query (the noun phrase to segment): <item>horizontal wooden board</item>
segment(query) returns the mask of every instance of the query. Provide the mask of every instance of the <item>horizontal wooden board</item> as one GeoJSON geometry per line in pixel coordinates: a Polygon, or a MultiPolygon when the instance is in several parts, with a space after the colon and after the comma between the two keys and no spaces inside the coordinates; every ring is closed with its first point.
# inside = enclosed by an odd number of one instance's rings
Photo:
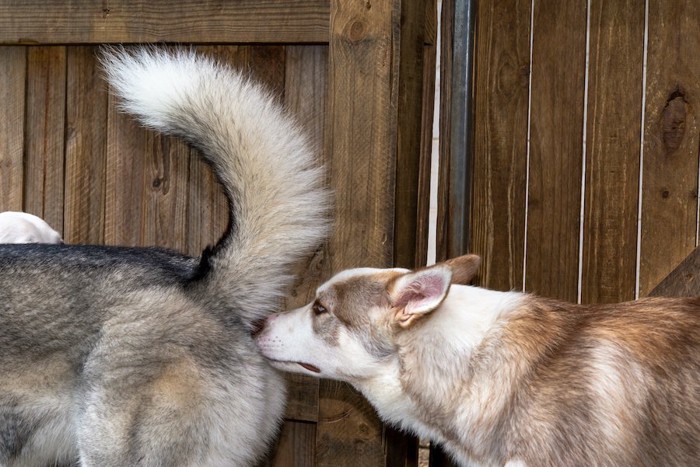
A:
{"type": "Polygon", "coordinates": [[[256,42],[289,43],[321,43],[328,42],[329,0],[245,0],[229,1],[159,0],[126,0],[118,2],[94,2],[90,0],[79,0],[68,2],[55,2],[48,0],[11,0],[0,2],[0,43],[9,44],[120,43],[149,42],[245,43],[256,42]]]}

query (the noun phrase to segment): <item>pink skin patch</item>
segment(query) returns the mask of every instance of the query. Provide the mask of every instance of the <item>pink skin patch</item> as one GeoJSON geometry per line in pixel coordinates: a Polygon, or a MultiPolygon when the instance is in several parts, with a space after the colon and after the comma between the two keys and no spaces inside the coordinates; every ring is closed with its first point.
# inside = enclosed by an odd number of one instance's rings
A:
{"type": "Polygon", "coordinates": [[[396,301],[395,305],[399,307],[405,307],[408,313],[416,309],[420,309],[438,299],[442,296],[444,289],[444,276],[437,274],[425,275],[411,282],[402,292],[396,301]]]}

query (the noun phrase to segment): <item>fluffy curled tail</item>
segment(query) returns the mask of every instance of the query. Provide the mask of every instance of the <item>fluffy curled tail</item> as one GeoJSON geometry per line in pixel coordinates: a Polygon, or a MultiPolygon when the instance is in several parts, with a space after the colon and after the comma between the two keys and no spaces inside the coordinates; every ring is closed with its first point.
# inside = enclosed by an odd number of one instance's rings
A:
{"type": "Polygon", "coordinates": [[[264,89],[230,68],[186,50],[171,52],[148,48],[128,52],[123,49],[104,49],[102,59],[112,91],[121,98],[121,106],[147,126],[165,133],[181,136],[196,147],[210,164],[224,188],[230,207],[230,225],[216,246],[203,254],[200,274],[192,288],[215,308],[239,315],[246,326],[274,311],[290,284],[292,264],[318,247],[328,232],[328,193],[323,187],[323,173],[305,139],[293,121],[264,89]]]}

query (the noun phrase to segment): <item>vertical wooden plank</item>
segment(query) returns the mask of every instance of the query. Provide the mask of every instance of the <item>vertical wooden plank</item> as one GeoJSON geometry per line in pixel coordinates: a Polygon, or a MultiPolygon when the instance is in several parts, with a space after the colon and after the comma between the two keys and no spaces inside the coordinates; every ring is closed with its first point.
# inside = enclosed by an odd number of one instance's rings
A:
{"type": "Polygon", "coordinates": [[[336,193],[336,213],[339,223],[331,243],[333,249],[344,254],[334,256],[334,271],[361,264],[372,266],[385,266],[391,263],[393,233],[393,213],[396,95],[395,82],[397,57],[393,54],[398,38],[395,32],[393,18],[399,2],[395,1],[374,3],[368,8],[362,3],[334,1],[332,5],[331,23],[332,33],[329,55],[329,155],[331,159],[331,176],[336,193]]]}
{"type": "MultiPolygon", "coordinates": [[[[324,125],[326,119],[328,46],[286,46],[284,86],[284,101],[286,109],[292,114],[306,135],[319,160],[323,159],[322,150],[325,144],[324,125]]],[[[298,278],[285,306],[289,308],[297,307],[309,302],[315,294],[316,287],[331,274],[326,258],[327,248],[325,245],[299,265],[294,275],[298,278]]],[[[290,420],[318,420],[319,388],[319,380],[301,375],[289,375],[287,379],[289,393],[286,416],[290,420]]],[[[299,449],[312,449],[306,455],[315,459],[315,442],[304,446],[280,445],[277,458],[285,457],[280,450],[285,448],[294,449],[286,455],[290,457],[301,455],[299,449]]]]}
{"type": "MultiPolygon", "coordinates": [[[[352,266],[389,266],[392,262],[396,120],[397,92],[395,78],[398,72],[399,0],[366,3],[335,0],[331,3],[329,65],[329,118],[328,153],[331,159],[331,179],[336,195],[336,228],[329,247],[330,266],[334,272],[352,266]]],[[[382,441],[383,428],[375,412],[364,399],[346,385],[323,380],[320,386],[320,407],[317,444],[317,466],[384,465],[386,461],[382,441]]]]}
{"type": "Polygon", "coordinates": [[[427,261],[429,243],[431,180],[431,169],[433,145],[433,133],[436,75],[436,58],[437,48],[435,44],[424,44],[423,63],[424,64],[422,97],[423,103],[421,114],[421,148],[417,194],[418,198],[416,240],[414,259],[414,265],[425,265],[427,261]]]}
{"type": "Polygon", "coordinates": [[[112,245],[139,246],[142,242],[144,225],[146,196],[144,185],[146,157],[146,131],[130,116],[119,111],[115,97],[110,94],[108,101],[106,178],[105,229],[105,243],[112,245]]]}
{"type": "Polygon", "coordinates": [[[145,157],[144,176],[144,190],[145,194],[143,235],[140,240],[142,245],[153,245],[171,248],[183,252],[187,246],[187,219],[186,215],[190,148],[180,139],[146,131],[142,153],[132,154],[131,157],[145,157]]]}
{"type": "Polygon", "coordinates": [[[0,101],[3,107],[3,117],[0,121],[0,211],[12,210],[17,211],[22,210],[23,182],[23,158],[25,103],[26,47],[17,47],[7,46],[0,49],[0,101]]]}
{"type": "Polygon", "coordinates": [[[651,0],[649,4],[647,75],[643,172],[642,227],[640,269],[640,296],[645,295],[683,259],[696,247],[698,180],[698,149],[700,141],[700,57],[700,4],[695,0],[669,1],[651,0]]]}
{"type": "Polygon", "coordinates": [[[182,140],[157,133],[140,126],[132,116],[119,112],[115,106],[115,99],[110,95],[108,119],[107,195],[105,239],[107,243],[135,246],[161,246],[183,251],[187,248],[187,201],[189,160],[190,150],[182,140]]]}
{"type": "Polygon", "coordinates": [[[204,248],[209,245],[214,245],[225,231],[229,218],[228,204],[222,189],[215,179],[211,170],[203,160],[195,154],[193,149],[189,159],[189,192],[187,202],[187,244],[185,253],[196,256],[201,254],[204,248]]]}
{"type": "Polygon", "coordinates": [[[249,51],[247,66],[256,80],[266,84],[282,102],[285,90],[285,74],[286,50],[284,46],[268,45],[260,45],[258,46],[250,46],[249,51]]]}
{"type": "Polygon", "coordinates": [[[64,238],[68,243],[99,244],[104,243],[105,202],[106,189],[107,115],[108,99],[106,86],[96,59],[96,49],[92,47],[72,46],[67,49],[67,76],[65,172],[66,179],[65,187],[64,238]]]}
{"type": "Polygon", "coordinates": [[[476,51],[475,114],[475,145],[472,178],[471,231],[470,250],[483,256],[484,260],[480,272],[480,285],[499,290],[522,289],[523,273],[527,155],[528,105],[530,66],[530,30],[531,0],[497,0],[478,7],[476,51]]]}
{"type": "Polygon", "coordinates": [[[401,58],[399,67],[397,141],[396,166],[401,169],[396,171],[395,216],[395,232],[393,248],[394,262],[396,266],[409,268],[425,265],[416,263],[416,249],[418,222],[418,192],[420,176],[420,166],[423,96],[422,92],[424,71],[423,66],[425,14],[425,7],[421,2],[402,2],[401,9],[400,51],[401,58]]]}
{"type": "Polygon", "coordinates": [[[642,69],[644,29],[644,12],[637,1],[629,0],[611,2],[603,0],[592,0],[590,15],[590,38],[587,135],[583,249],[582,303],[614,302],[634,299],[636,278],[638,194],[639,190],[639,162],[641,137],[642,69]]]}
{"type": "Polygon", "coordinates": [[[25,161],[24,210],[41,217],[59,232],[63,232],[64,192],[64,148],[66,89],[66,49],[62,45],[52,47],[29,47],[27,57],[27,101],[25,140],[25,161]]]}
{"type": "Polygon", "coordinates": [[[442,261],[449,258],[449,243],[448,220],[451,216],[449,204],[450,178],[449,170],[451,155],[449,142],[451,138],[451,104],[452,60],[454,29],[454,18],[455,0],[442,0],[441,6],[440,47],[440,80],[439,149],[437,203],[438,210],[436,230],[436,261],[442,261]]]}
{"type": "Polygon", "coordinates": [[[535,2],[533,28],[530,164],[526,264],[526,289],[547,296],[576,301],[578,293],[579,228],[582,164],[582,138],[586,33],[586,0],[562,2],[555,0],[543,0],[535,2]]]}
{"type": "Polygon", "coordinates": [[[275,453],[272,458],[266,465],[273,467],[315,467],[315,447],[316,427],[316,423],[300,422],[286,422],[279,437],[275,453]]]}

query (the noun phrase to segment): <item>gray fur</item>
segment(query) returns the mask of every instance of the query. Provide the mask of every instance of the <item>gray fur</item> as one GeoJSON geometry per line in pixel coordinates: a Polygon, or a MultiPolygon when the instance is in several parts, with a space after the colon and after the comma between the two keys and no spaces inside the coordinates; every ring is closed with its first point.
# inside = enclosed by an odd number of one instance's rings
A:
{"type": "Polygon", "coordinates": [[[223,185],[230,202],[232,223],[223,238],[200,258],[191,258],[166,249],[55,245],[0,245],[0,466],[41,466],[58,462],[77,462],[84,466],[250,465],[259,460],[276,434],[284,407],[285,392],[283,379],[260,355],[249,336],[256,320],[273,312],[290,284],[292,263],[316,249],[327,233],[328,196],[321,184],[321,172],[299,131],[263,89],[227,68],[187,51],[167,53],[145,48],[130,53],[120,50],[107,50],[102,57],[109,80],[125,109],[156,130],[181,136],[200,149],[223,185]]]}

